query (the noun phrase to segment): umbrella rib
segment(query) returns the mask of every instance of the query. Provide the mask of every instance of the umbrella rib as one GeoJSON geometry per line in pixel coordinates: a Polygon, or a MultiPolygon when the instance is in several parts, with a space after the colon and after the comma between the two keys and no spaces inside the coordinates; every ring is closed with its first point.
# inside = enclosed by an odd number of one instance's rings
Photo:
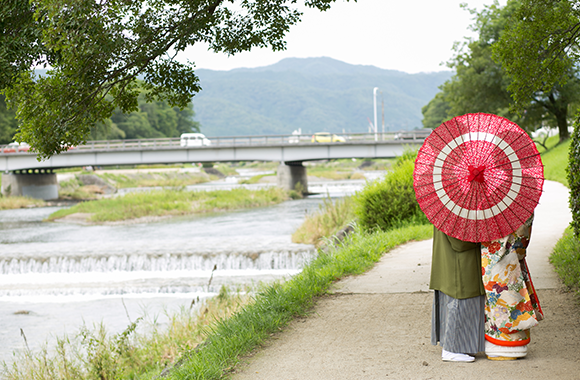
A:
{"type": "MultiPolygon", "coordinates": [[[[524,175],[518,176],[512,175],[512,177],[524,179],[539,179],[539,178],[532,176],[528,175],[524,175]]],[[[528,185],[522,182],[522,183],[518,184],[522,187],[527,187],[525,188],[531,189],[540,190],[540,188],[528,185]]],[[[494,178],[503,179],[502,177],[495,175],[489,175],[488,178],[494,178]]],[[[503,183],[499,186],[506,187],[503,183]]],[[[510,187],[511,189],[511,184],[510,187]]]]}
{"type": "MultiPolygon", "coordinates": [[[[450,211],[446,214],[446,215],[441,224],[442,225],[446,224],[445,223],[449,218],[452,214],[458,216],[450,210],[447,206],[448,203],[452,201],[450,196],[448,194],[449,200],[446,204],[443,205],[450,211]]],[[[454,230],[454,228],[457,223],[457,217],[456,219],[453,228],[454,230]]],[[[456,193],[460,191],[460,190],[458,187],[456,190],[456,193]]],[[[435,203],[434,201],[433,203],[435,203]]]]}
{"type": "Polygon", "coordinates": [[[520,225],[524,223],[525,222],[527,218],[522,219],[503,201],[506,197],[512,200],[512,203],[514,203],[516,199],[509,196],[509,192],[499,201],[504,204],[505,208],[499,215],[501,215],[509,226],[512,231],[512,232],[516,231],[519,226],[519,224],[515,229],[503,213],[508,211],[516,217],[521,224],[520,225]]]}
{"type": "MultiPolygon", "coordinates": [[[[526,185],[528,184],[520,184],[521,187],[524,187],[528,189],[535,190],[541,190],[542,194],[543,192],[544,191],[537,187],[526,185]]],[[[511,187],[510,185],[509,188],[506,184],[502,183],[498,188],[502,187],[500,188],[508,189],[508,194],[511,187]]],[[[515,198],[511,198],[511,197],[509,198],[513,200],[511,201],[515,201],[515,198]]]]}
{"type": "MultiPolygon", "coordinates": [[[[460,161],[461,157],[457,154],[455,150],[452,150],[448,156],[446,157],[450,157],[452,153],[454,154],[456,161],[460,161]]],[[[428,156],[434,159],[437,159],[438,157],[438,155],[434,155],[430,153],[424,151],[420,152],[424,155],[428,156]]]]}
{"type": "MultiPolygon", "coordinates": [[[[453,154],[453,158],[457,161],[461,161],[461,156],[457,151],[456,153],[456,149],[452,149],[448,157],[452,154],[453,154]]],[[[446,141],[443,137],[439,135],[439,134],[436,128],[433,132],[437,132],[435,134],[445,145],[446,147],[450,142],[451,141],[446,141]]],[[[442,123],[444,124],[441,124],[450,136],[453,136],[452,132],[448,129],[447,123],[442,123]]],[[[439,156],[435,156],[429,155],[436,158],[439,156]]]]}
{"type": "MultiPolygon", "coordinates": [[[[459,213],[464,209],[470,210],[465,207],[459,205],[459,203],[461,203],[465,205],[465,202],[461,202],[465,199],[466,199],[469,193],[465,193],[465,194],[457,200],[460,201],[456,203],[454,202],[456,206],[457,206],[460,208],[459,213]]],[[[455,222],[453,226],[452,230],[455,230],[455,228],[460,218],[462,218],[460,215],[456,214],[457,218],[455,218],[455,222]]],[[[463,239],[460,240],[465,240],[465,230],[462,235],[461,235],[463,239]]],[[[456,193],[460,192],[460,190],[458,187],[456,193]]]]}
{"type": "MultiPolygon", "coordinates": [[[[489,238],[490,236],[490,229],[487,220],[486,221],[485,216],[484,214],[484,219],[482,219],[483,223],[482,224],[484,225],[486,232],[486,238],[489,238]]],[[[486,206],[489,206],[490,204],[489,199],[487,196],[487,192],[483,190],[482,194],[485,199],[487,203],[486,206]]],[[[487,184],[485,184],[485,187],[487,187],[487,184]]]]}
{"type": "MultiPolygon", "coordinates": [[[[541,154],[537,153],[539,154],[535,154],[528,156],[520,158],[519,157],[515,160],[511,160],[507,162],[502,163],[492,167],[490,168],[499,168],[515,162],[521,162],[521,161],[536,157],[537,157],[541,154]]],[[[543,166],[542,164],[541,166],[543,166]]]]}
{"type": "MultiPolygon", "coordinates": [[[[428,182],[430,183],[420,184],[415,186],[416,188],[433,185],[435,184],[432,182],[428,182]]],[[[455,182],[450,182],[449,185],[455,185],[461,181],[458,180],[453,181],[455,182]]],[[[427,194],[427,195],[416,198],[418,199],[422,199],[431,194],[427,194]]],[[[426,174],[425,176],[427,176],[426,174]]]]}
{"type": "MultiPolygon", "coordinates": [[[[475,204],[477,205],[478,195],[478,191],[471,191],[468,193],[471,193],[470,201],[468,204],[469,206],[473,205],[473,201],[475,197],[475,204]]],[[[475,211],[475,217],[474,222],[475,220],[475,226],[477,226],[477,206],[476,207],[474,211],[475,211]]],[[[468,211],[468,216],[471,211],[473,209],[467,209],[468,211]]],[[[470,186],[473,185],[473,182],[472,182],[470,186]]],[[[469,218],[468,221],[470,220],[469,218]]]]}

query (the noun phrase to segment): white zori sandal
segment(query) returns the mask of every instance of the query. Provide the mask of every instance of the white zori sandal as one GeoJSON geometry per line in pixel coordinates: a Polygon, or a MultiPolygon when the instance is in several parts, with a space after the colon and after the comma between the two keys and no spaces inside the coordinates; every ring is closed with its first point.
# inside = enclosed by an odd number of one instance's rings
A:
{"type": "Polygon", "coordinates": [[[444,350],[442,350],[442,359],[443,361],[452,362],[472,362],[476,359],[473,356],[465,354],[459,353],[455,353],[444,350]]]}
{"type": "Polygon", "coordinates": [[[501,361],[502,360],[515,360],[518,358],[524,358],[527,354],[527,345],[519,346],[502,346],[494,344],[486,340],[485,345],[485,352],[488,359],[493,360],[501,361]]]}

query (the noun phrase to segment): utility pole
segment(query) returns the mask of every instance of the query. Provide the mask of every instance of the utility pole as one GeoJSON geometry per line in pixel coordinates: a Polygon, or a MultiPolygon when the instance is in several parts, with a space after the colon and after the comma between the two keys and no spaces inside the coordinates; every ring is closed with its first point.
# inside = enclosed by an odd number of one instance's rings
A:
{"type": "Polygon", "coordinates": [[[384,106],[384,102],[383,93],[381,90],[381,94],[382,112],[382,140],[386,139],[385,138],[385,123],[384,106]]]}

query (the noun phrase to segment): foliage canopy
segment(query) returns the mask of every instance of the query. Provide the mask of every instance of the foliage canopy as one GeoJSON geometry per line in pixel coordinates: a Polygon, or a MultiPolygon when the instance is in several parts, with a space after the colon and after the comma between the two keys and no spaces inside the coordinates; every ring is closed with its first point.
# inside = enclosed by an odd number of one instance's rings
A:
{"type": "Polygon", "coordinates": [[[478,33],[478,39],[467,39],[464,43],[455,45],[456,54],[447,65],[457,71],[454,77],[441,86],[441,91],[423,110],[425,127],[435,128],[443,121],[457,115],[473,112],[482,112],[493,113],[511,119],[527,130],[534,130],[543,125],[558,126],[561,140],[568,139],[567,121],[569,116],[569,105],[580,101],[580,82],[576,71],[571,69],[566,72],[566,81],[557,82],[545,87],[535,89],[522,104],[520,108],[512,107],[513,77],[493,53],[512,23],[513,18],[517,16],[521,0],[509,0],[505,6],[499,6],[497,1],[478,12],[473,9],[469,10],[474,16],[474,22],[470,29],[478,33]]]}
{"type": "Polygon", "coordinates": [[[172,106],[184,108],[201,88],[191,62],[184,64],[175,59],[177,53],[197,43],[207,43],[212,51],[234,54],[257,47],[269,47],[275,50],[283,50],[285,46],[284,38],[290,27],[300,20],[301,13],[296,3],[326,11],[335,0],[95,0],[7,0],[0,2],[0,85],[11,104],[17,106],[17,117],[20,121],[20,130],[16,139],[28,142],[42,159],[85,141],[93,124],[109,117],[116,107],[126,113],[137,110],[140,90],[136,78],[143,78],[146,100],[166,101],[172,106]],[[38,66],[51,67],[47,76],[37,77],[31,69],[38,66]]]}
{"type": "MultiPolygon", "coordinates": [[[[558,88],[567,85],[571,80],[570,73],[577,72],[580,61],[580,7],[577,1],[565,0],[520,0],[520,5],[514,15],[498,43],[494,48],[494,56],[500,61],[512,79],[509,87],[518,108],[522,108],[534,95],[535,91],[544,91],[552,87],[558,88]]],[[[579,124],[577,120],[569,152],[568,182],[570,187],[570,203],[573,219],[573,225],[576,235],[580,235],[580,182],[577,174],[580,166],[579,135],[579,124]]]]}

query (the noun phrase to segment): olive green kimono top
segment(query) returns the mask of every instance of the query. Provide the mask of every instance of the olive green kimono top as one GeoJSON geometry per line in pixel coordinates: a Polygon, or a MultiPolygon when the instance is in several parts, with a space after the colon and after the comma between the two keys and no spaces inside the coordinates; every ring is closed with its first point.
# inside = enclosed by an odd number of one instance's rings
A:
{"type": "Polygon", "coordinates": [[[457,299],[462,299],[485,295],[485,289],[482,281],[481,254],[480,243],[465,242],[447,235],[435,228],[434,229],[432,263],[431,270],[430,289],[441,291],[447,295],[457,299]]]}

